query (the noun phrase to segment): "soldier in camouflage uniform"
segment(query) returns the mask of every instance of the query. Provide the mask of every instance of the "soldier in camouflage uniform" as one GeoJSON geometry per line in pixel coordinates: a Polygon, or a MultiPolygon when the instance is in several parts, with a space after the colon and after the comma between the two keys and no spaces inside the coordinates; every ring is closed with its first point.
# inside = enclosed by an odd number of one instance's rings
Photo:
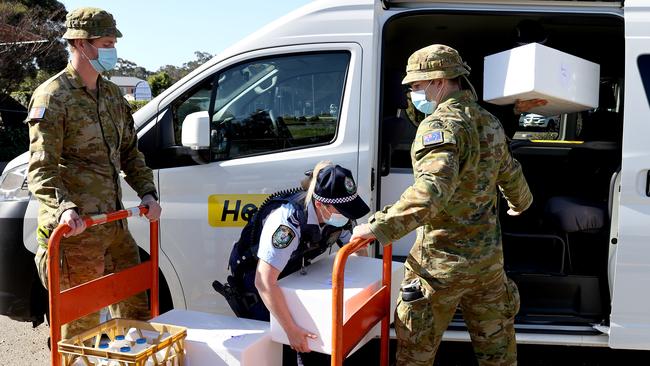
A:
{"type": "MultiPolygon", "coordinates": [[[[39,246],[35,259],[41,281],[47,287],[47,244],[53,229],[60,224],[68,224],[72,229],[61,242],[61,288],[66,289],[109,273],[127,268],[139,263],[138,247],[128,231],[126,219],[86,229],[80,217],[122,209],[120,179],[120,172],[149,208],[148,219],[158,220],[160,213],[152,172],[145,164],[144,158],[137,148],[137,137],[129,106],[116,85],[101,77],[99,73],[113,67],[117,58],[114,46],[117,37],[122,37],[111,14],[97,8],[80,8],[69,13],[66,20],[67,30],[63,37],[68,40],[72,54],[71,61],[65,69],[38,87],[33,96],[29,108],[30,157],[28,176],[29,189],[40,202],[37,234],[39,246]]],[[[142,293],[111,307],[112,316],[143,319],[148,316],[146,295],[142,293]]],[[[96,313],[63,326],[62,337],[67,338],[98,324],[100,314],[96,313]]]]}
{"type": "Polygon", "coordinates": [[[417,51],[408,59],[407,74],[403,82],[412,86],[412,99],[416,107],[428,115],[419,126],[411,151],[415,183],[404,192],[399,201],[374,214],[367,224],[355,227],[353,238],[374,238],[383,244],[397,240],[417,228],[417,239],[406,261],[406,273],[396,311],[395,324],[398,340],[397,365],[432,365],[443,334],[456,310],[460,306],[480,365],[516,365],[516,346],[513,319],[519,308],[519,296],[515,284],[506,277],[503,267],[503,256],[497,212],[497,186],[508,201],[510,215],[518,215],[532,204],[532,196],[519,164],[509,153],[508,143],[500,122],[477,104],[475,94],[466,76],[471,71],[454,49],[443,45],[433,45],[417,51]],[[461,80],[470,85],[471,91],[461,89],[461,80]]]}

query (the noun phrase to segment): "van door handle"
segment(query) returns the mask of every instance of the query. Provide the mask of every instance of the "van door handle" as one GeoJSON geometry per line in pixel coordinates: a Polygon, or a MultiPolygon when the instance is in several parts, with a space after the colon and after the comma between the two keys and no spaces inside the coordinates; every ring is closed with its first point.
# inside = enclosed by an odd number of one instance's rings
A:
{"type": "Polygon", "coordinates": [[[646,182],[646,196],[650,197],[650,170],[647,171],[646,182]]]}

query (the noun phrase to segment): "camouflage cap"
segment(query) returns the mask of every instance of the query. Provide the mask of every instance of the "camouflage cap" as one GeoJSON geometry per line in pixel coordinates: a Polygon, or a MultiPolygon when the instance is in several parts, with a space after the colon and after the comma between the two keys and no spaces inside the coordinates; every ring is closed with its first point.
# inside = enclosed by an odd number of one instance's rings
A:
{"type": "Polygon", "coordinates": [[[408,84],[413,82],[422,80],[445,79],[452,79],[462,75],[469,75],[471,69],[461,58],[456,50],[444,45],[436,44],[421,49],[413,53],[408,60],[406,69],[407,75],[402,81],[402,84],[408,84]]]}
{"type": "Polygon", "coordinates": [[[122,37],[122,33],[116,28],[116,22],[111,14],[99,8],[87,7],[83,7],[74,10],[67,14],[65,24],[67,29],[63,37],[65,39],[93,39],[107,36],[122,37]]]}

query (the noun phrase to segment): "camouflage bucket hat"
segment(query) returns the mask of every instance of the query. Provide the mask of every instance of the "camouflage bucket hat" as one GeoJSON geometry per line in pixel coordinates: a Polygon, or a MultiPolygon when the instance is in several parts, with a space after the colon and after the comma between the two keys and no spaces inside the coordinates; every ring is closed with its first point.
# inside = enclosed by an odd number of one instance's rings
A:
{"type": "Polygon", "coordinates": [[[107,36],[122,37],[122,33],[116,28],[116,22],[111,14],[99,8],[83,7],[74,10],[67,14],[65,24],[67,29],[63,37],[65,39],[93,39],[107,36]]]}
{"type": "Polygon", "coordinates": [[[406,69],[407,75],[402,81],[402,84],[408,84],[413,82],[422,80],[445,79],[452,79],[464,75],[469,75],[471,69],[461,58],[457,51],[450,47],[444,45],[436,44],[421,49],[413,53],[408,60],[406,69]]]}

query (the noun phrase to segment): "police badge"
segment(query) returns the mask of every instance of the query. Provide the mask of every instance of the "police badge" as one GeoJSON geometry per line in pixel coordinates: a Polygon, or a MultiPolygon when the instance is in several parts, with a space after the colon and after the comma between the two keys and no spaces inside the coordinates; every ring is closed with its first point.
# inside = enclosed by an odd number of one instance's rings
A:
{"type": "Polygon", "coordinates": [[[272,236],[272,244],[274,248],[281,249],[285,248],[292,242],[296,235],[293,230],[289,227],[285,225],[280,225],[277,229],[272,236]]]}
{"type": "Polygon", "coordinates": [[[356,190],[356,187],[354,183],[351,178],[347,177],[345,177],[344,183],[346,190],[349,194],[354,194],[356,190]]]}

